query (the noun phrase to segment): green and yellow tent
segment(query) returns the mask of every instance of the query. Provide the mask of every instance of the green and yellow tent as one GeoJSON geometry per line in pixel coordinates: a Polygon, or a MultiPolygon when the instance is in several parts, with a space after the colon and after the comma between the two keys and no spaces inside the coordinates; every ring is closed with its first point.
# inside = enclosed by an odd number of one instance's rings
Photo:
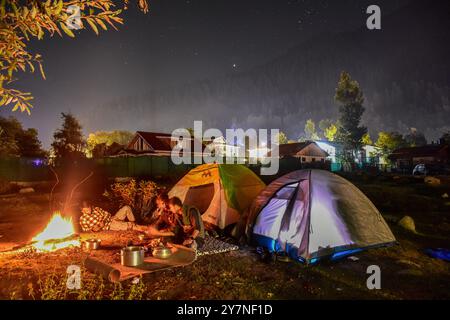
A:
{"type": "Polygon", "coordinates": [[[169,192],[169,197],[177,197],[181,199],[184,204],[197,207],[202,214],[203,221],[216,226],[222,229],[239,221],[241,215],[250,205],[255,198],[265,187],[265,185],[258,176],[245,166],[237,164],[205,164],[197,167],[188,172],[169,192]]]}

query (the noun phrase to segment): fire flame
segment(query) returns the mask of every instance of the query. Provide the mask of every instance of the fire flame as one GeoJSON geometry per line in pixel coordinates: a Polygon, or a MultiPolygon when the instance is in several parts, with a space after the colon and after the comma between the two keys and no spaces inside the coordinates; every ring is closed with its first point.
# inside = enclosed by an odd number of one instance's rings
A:
{"type": "Polygon", "coordinates": [[[44,230],[32,239],[33,242],[36,242],[32,245],[39,251],[53,251],[71,246],[80,246],[80,241],[77,239],[71,239],[69,238],[75,234],[73,223],[71,218],[63,218],[59,212],[55,212],[47,225],[44,230]],[[63,240],[67,238],[67,242],[63,240]]]}

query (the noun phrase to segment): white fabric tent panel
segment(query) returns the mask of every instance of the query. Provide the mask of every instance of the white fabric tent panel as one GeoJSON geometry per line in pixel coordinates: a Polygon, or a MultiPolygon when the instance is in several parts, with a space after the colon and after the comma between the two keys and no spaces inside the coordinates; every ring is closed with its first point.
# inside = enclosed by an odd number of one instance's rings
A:
{"type": "Polygon", "coordinates": [[[310,232],[308,250],[309,254],[313,254],[321,249],[353,244],[353,242],[345,224],[336,207],[335,202],[337,200],[336,195],[331,192],[328,185],[329,181],[320,175],[313,175],[311,180],[310,191],[311,195],[310,214],[310,232]]]}
{"type": "MultiPolygon", "coordinates": [[[[305,214],[305,197],[308,197],[303,192],[300,184],[300,189],[298,189],[295,202],[293,206],[290,222],[288,231],[281,231],[279,239],[282,244],[287,243],[294,247],[299,248],[305,232],[309,232],[309,225],[305,223],[302,224],[305,214]]],[[[301,183],[310,183],[305,180],[301,183]]]]}
{"type": "Polygon", "coordinates": [[[202,220],[215,225],[219,225],[220,214],[222,205],[220,188],[220,184],[217,180],[214,184],[214,195],[208,208],[203,214],[202,216],[202,220]]]}
{"type": "Polygon", "coordinates": [[[256,234],[265,236],[273,239],[277,239],[279,234],[282,219],[286,210],[288,204],[288,200],[283,199],[279,199],[273,198],[264,208],[261,212],[257,218],[253,231],[256,234]]]}
{"type": "Polygon", "coordinates": [[[202,215],[202,220],[217,226],[222,229],[231,224],[238,222],[240,217],[239,213],[235,210],[228,207],[224,190],[221,186],[220,182],[216,181],[214,184],[214,195],[208,208],[202,215]]]}

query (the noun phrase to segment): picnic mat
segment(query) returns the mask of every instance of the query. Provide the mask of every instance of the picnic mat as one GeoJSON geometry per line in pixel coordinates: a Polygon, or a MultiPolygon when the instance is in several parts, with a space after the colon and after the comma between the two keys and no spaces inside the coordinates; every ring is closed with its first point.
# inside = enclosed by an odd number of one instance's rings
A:
{"type": "Polygon", "coordinates": [[[228,243],[213,237],[205,237],[203,246],[197,250],[197,256],[200,256],[209,255],[227,252],[232,251],[239,250],[239,247],[235,245],[228,243]]]}
{"type": "Polygon", "coordinates": [[[112,282],[119,282],[146,274],[170,268],[184,266],[188,265],[195,261],[196,255],[194,250],[181,246],[173,245],[172,254],[168,259],[159,259],[152,256],[146,257],[144,259],[144,264],[137,267],[129,267],[123,266],[120,262],[111,264],[106,260],[104,260],[99,257],[88,256],[84,262],[84,265],[88,271],[102,275],[106,279],[112,282]]]}

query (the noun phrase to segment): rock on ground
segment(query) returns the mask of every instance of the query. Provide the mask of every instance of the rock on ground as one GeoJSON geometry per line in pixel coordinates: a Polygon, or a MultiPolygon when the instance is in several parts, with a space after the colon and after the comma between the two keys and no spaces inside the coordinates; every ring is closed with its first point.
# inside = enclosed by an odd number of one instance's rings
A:
{"type": "Polygon", "coordinates": [[[436,178],[437,177],[428,176],[424,178],[424,182],[427,184],[434,186],[440,185],[441,183],[440,179],[436,178]]]}
{"type": "Polygon", "coordinates": [[[19,190],[19,193],[22,194],[33,193],[35,192],[34,188],[30,187],[26,188],[23,188],[19,190]]]}
{"type": "Polygon", "coordinates": [[[399,225],[405,229],[410,231],[416,233],[416,230],[414,220],[409,216],[404,216],[398,223],[399,225]]]}

